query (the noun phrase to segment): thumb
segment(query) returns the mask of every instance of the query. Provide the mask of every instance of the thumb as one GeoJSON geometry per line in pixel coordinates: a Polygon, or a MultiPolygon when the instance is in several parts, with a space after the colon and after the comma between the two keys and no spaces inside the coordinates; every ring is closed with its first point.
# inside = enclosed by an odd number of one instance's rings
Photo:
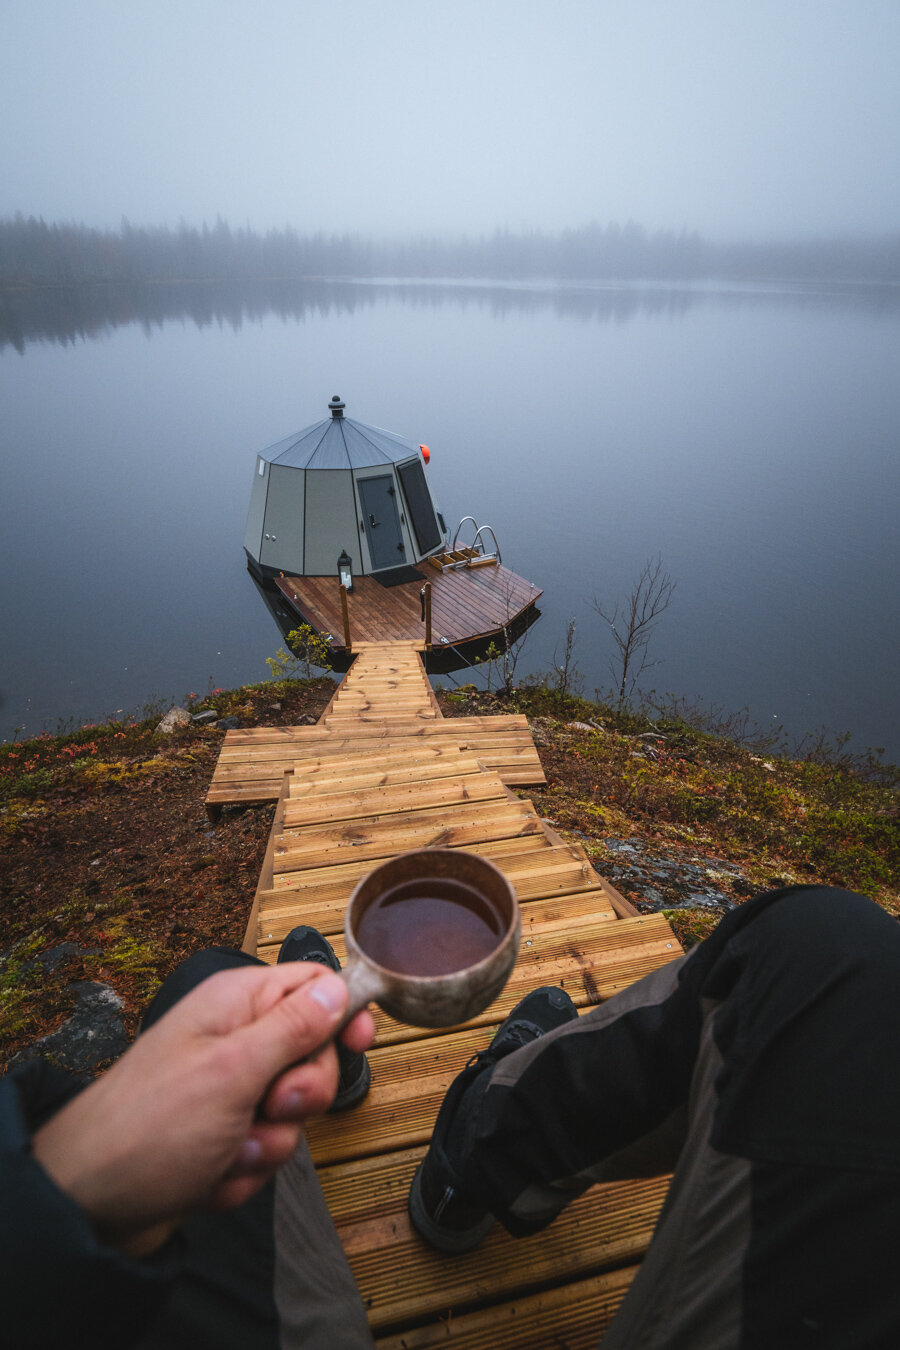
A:
{"type": "Polygon", "coordinates": [[[241,1034],[256,1074],[262,1082],[268,1083],[291,1065],[321,1049],[333,1036],[345,1012],[348,1001],[348,992],[344,981],[327,969],[319,968],[314,975],[298,987],[288,989],[280,999],[273,1003],[254,1021],[245,1027],[241,1034]]]}

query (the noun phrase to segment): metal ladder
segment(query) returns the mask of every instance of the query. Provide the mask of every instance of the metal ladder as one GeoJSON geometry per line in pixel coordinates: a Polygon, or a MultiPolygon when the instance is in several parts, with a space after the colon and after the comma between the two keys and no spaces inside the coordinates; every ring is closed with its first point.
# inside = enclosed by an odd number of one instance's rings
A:
{"type": "Polygon", "coordinates": [[[445,569],[450,570],[468,566],[473,558],[496,560],[498,564],[502,561],[499,546],[493,528],[489,525],[478,526],[477,522],[473,516],[466,516],[460,522],[456,529],[449,552],[451,554],[458,551],[457,547],[460,531],[467,522],[471,522],[475,528],[475,534],[471,545],[464,549],[466,557],[445,564],[445,569]],[[488,532],[493,542],[493,552],[488,554],[483,537],[488,532]]]}

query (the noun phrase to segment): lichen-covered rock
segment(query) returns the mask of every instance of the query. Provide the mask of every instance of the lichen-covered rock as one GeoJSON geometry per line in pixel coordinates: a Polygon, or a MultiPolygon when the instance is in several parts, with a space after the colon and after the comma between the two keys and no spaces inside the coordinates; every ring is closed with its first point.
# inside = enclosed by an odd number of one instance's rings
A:
{"type": "Polygon", "coordinates": [[[172,734],[180,726],[189,724],[191,720],[191,714],[184,708],[176,705],[166,713],[156,727],[156,734],[172,734]]]}
{"type": "Polygon", "coordinates": [[[10,1068],[41,1056],[46,1057],[73,1073],[91,1073],[105,1062],[122,1054],[129,1044],[122,1017],[123,1001],[109,986],[91,982],[82,982],[73,986],[76,998],[75,1010],[70,1018],[55,1031],[35,1042],[10,1060],[10,1068]]]}

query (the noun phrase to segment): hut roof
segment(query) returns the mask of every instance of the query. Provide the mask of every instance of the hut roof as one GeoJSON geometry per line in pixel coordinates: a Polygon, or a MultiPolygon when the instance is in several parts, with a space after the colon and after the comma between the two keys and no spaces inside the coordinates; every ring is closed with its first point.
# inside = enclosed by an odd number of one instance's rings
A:
{"type": "Polygon", "coordinates": [[[349,418],[332,416],[290,436],[262,451],[262,458],[273,463],[301,469],[360,469],[404,460],[419,453],[420,445],[389,431],[365,425],[349,418]]]}

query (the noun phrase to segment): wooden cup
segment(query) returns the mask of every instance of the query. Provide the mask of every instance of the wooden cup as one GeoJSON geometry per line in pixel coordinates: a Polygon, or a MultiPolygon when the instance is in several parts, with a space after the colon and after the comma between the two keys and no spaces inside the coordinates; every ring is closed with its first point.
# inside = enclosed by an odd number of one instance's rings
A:
{"type": "Polygon", "coordinates": [[[515,893],[507,878],[491,861],[479,855],[454,849],[433,848],[401,854],[375,868],[354,889],[345,914],[345,933],[348,961],[342,973],[351,997],[345,1022],[372,1001],[394,1018],[415,1026],[433,1028],[453,1026],[473,1018],[500,994],[517,959],[521,935],[521,918],[515,893]],[[361,947],[357,936],[361,918],[371,904],[394,888],[420,880],[427,895],[429,880],[454,881],[475,890],[501,919],[502,931],[495,948],[479,962],[442,975],[418,975],[393,971],[379,964],[361,947]]]}

